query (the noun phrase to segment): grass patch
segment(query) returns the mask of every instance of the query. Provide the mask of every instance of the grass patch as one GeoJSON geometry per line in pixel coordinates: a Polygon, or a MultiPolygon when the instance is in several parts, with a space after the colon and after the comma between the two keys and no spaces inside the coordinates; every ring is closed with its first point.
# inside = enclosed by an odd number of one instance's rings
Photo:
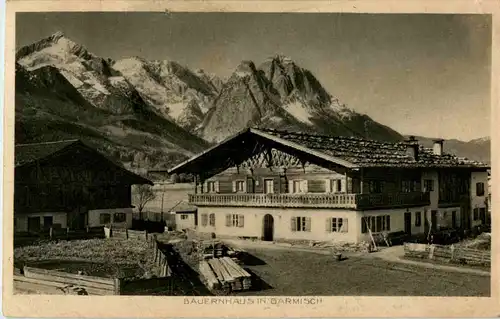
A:
{"type": "MultiPolygon", "coordinates": [[[[153,261],[154,255],[153,250],[149,248],[147,242],[142,240],[109,238],[111,239],[99,239],[47,242],[34,245],[15,248],[14,253],[14,261],[15,266],[20,267],[25,264],[30,265],[43,265],[43,261],[50,262],[45,265],[53,264],[57,266],[57,261],[61,261],[60,263],[61,267],[71,270],[79,268],[63,261],[71,261],[80,263],[82,268],[86,271],[88,275],[101,275],[104,273],[111,273],[119,277],[130,276],[138,278],[149,278],[153,275],[157,274],[158,270],[153,261]],[[84,262],[92,262],[92,267],[86,267],[84,262]],[[63,265],[71,265],[66,267],[63,265]]],[[[53,269],[52,266],[46,266],[53,269]]]]}

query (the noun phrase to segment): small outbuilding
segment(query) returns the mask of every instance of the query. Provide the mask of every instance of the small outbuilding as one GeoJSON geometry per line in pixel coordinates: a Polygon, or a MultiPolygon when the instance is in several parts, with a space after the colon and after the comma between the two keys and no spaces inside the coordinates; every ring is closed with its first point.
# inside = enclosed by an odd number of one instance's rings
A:
{"type": "Polygon", "coordinates": [[[176,230],[180,231],[187,229],[195,229],[198,224],[197,213],[197,207],[189,204],[187,200],[182,200],[171,209],[170,212],[171,214],[175,214],[175,220],[176,230]]]}

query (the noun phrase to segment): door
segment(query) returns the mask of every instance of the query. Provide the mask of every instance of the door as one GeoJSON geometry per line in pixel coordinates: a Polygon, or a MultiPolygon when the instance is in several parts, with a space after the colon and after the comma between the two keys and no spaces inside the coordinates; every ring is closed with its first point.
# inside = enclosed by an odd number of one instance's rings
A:
{"type": "Polygon", "coordinates": [[[41,226],[40,217],[28,217],[28,231],[31,232],[39,232],[41,226]]]}
{"type": "Polygon", "coordinates": [[[264,217],[263,222],[263,240],[266,241],[273,241],[274,231],[274,219],[272,215],[268,214],[267,213],[264,217]]]}
{"type": "Polygon", "coordinates": [[[452,228],[457,228],[457,224],[456,211],[452,211],[452,228]]]}
{"type": "Polygon", "coordinates": [[[45,230],[46,230],[50,229],[53,225],[53,216],[46,216],[42,217],[44,218],[43,226],[45,230]]]}
{"type": "Polygon", "coordinates": [[[437,212],[436,210],[432,210],[431,213],[431,229],[434,231],[438,230],[437,229],[437,212]]]}
{"type": "Polygon", "coordinates": [[[412,221],[412,216],[411,212],[405,212],[404,215],[404,231],[407,235],[411,235],[412,221]]]}
{"type": "Polygon", "coordinates": [[[251,177],[247,177],[247,193],[255,193],[255,186],[254,179],[251,177]]]}
{"type": "Polygon", "coordinates": [[[268,194],[273,193],[274,193],[274,180],[272,179],[265,179],[264,182],[264,193],[268,194]]]}

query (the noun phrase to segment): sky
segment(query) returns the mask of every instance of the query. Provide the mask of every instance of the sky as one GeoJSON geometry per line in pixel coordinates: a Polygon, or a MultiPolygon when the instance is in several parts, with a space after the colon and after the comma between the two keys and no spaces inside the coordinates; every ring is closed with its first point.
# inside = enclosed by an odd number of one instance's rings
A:
{"type": "Polygon", "coordinates": [[[117,59],[135,56],[153,60],[174,60],[193,69],[200,69],[225,77],[230,75],[242,60],[252,60],[258,65],[268,57],[278,54],[289,56],[300,66],[310,70],[330,93],[355,111],[363,113],[403,134],[460,139],[465,141],[490,135],[491,45],[492,24],[490,15],[377,14],[329,13],[207,13],[85,12],[69,13],[18,13],[16,19],[16,44],[18,48],[60,31],[74,41],[83,45],[91,52],[102,57],[117,59]]]}

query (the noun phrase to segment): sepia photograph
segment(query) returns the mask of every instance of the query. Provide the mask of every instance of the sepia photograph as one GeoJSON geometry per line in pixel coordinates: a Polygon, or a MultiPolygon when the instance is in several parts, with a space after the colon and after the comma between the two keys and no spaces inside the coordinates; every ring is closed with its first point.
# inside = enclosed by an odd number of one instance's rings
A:
{"type": "Polygon", "coordinates": [[[182,296],[185,305],[198,303],[197,297],[233,297],[245,304],[264,303],[315,305],[332,296],[427,297],[491,297],[492,236],[491,193],[492,15],[457,13],[427,14],[418,13],[272,12],[16,12],[15,17],[15,93],[12,239],[13,295],[146,296],[182,296]]]}

